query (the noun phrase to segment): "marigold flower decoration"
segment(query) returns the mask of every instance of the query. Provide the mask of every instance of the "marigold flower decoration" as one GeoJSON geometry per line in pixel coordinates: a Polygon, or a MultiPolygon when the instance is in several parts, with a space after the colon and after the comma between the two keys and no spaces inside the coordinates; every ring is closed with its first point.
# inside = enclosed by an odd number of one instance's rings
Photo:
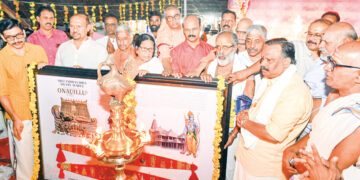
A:
{"type": "Polygon", "coordinates": [[[146,18],[147,26],[149,26],[149,1],[146,1],[146,18]]]}
{"type": "Polygon", "coordinates": [[[165,7],[166,1],[164,0],[162,2],[162,11],[164,12],[165,11],[165,7]]]}
{"type": "Polygon", "coordinates": [[[96,6],[92,6],[92,19],[94,24],[93,29],[95,32],[96,30],[96,25],[95,27],[96,19],[96,13],[95,12],[96,6]]]}
{"type": "Polygon", "coordinates": [[[217,76],[218,81],[217,86],[217,90],[216,94],[217,98],[217,108],[216,113],[217,115],[215,129],[214,127],[215,132],[215,136],[213,144],[214,148],[214,154],[213,158],[214,170],[212,175],[212,179],[218,179],[220,175],[220,163],[219,161],[221,157],[220,151],[221,152],[220,144],[222,140],[222,131],[221,120],[223,116],[223,103],[225,99],[224,96],[224,92],[226,88],[225,83],[225,78],[222,76],[217,76]]]}
{"type": "Polygon", "coordinates": [[[123,16],[123,22],[127,21],[126,20],[126,6],[127,5],[123,4],[123,9],[122,7],[123,14],[122,12],[123,16]]]}
{"type": "Polygon", "coordinates": [[[56,8],[54,3],[53,3],[49,6],[53,9],[54,13],[54,26],[53,24],[54,28],[56,28],[57,22],[57,15],[56,8]]]}
{"type": "Polygon", "coordinates": [[[235,120],[236,112],[234,110],[235,106],[235,102],[233,99],[231,102],[230,120],[229,125],[230,128],[234,128],[235,126],[235,120]]]}
{"type": "Polygon", "coordinates": [[[37,100],[35,91],[36,87],[35,79],[35,75],[34,71],[37,66],[37,64],[35,63],[31,63],[27,68],[29,94],[30,96],[30,101],[29,106],[32,118],[32,122],[33,126],[32,128],[33,146],[34,153],[33,158],[34,159],[33,172],[32,180],[37,180],[38,178],[39,173],[40,169],[39,149],[40,143],[38,131],[39,130],[38,123],[38,114],[37,116],[38,111],[37,109],[36,102],[37,100]]]}
{"type": "Polygon", "coordinates": [[[122,5],[120,4],[118,8],[119,12],[119,22],[121,25],[123,17],[122,16],[122,5]]]}
{"type": "Polygon", "coordinates": [[[30,18],[30,19],[33,25],[32,28],[34,30],[38,29],[37,28],[36,24],[35,9],[35,4],[36,3],[32,2],[28,5],[30,6],[30,11],[29,11],[31,15],[30,18]]]}
{"type": "Polygon", "coordinates": [[[144,2],[141,2],[140,5],[141,9],[140,7],[141,18],[145,17],[144,16],[144,2]]]}
{"type": "Polygon", "coordinates": [[[162,7],[162,2],[163,1],[159,0],[159,12],[162,13],[163,11],[162,9],[163,5],[162,7]]]}
{"type": "Polygon", "coordinates": [[[4,12],[2,8],[2,1],[0,1],[0,20],[3,20],[4,18],[4,12]]]}
{"type": "Polygon", "coordinates": [[[86,15],[90,15],[88,13],[88,6],[84,6],[84,11],[86,15]]]}
{"type": "Polygon", "coordinates": [[[239,7],[242,13],[243,17],[246,17],[246,13],[249,6],[250,0],[238,0],[239,7]]]}
{"type": "Polygon", "coordinates": [[[139,14],[138,2],[135,2],[135,17],[136,23],[138,20],[138,12],[139,14]]]}
{"type": "Polygon", "coordinates": [[[64,23],[67,23],[65,24],[69,23],[68,18],[68,12],[69,14],[68,9],[68,7],[67,6],[63,6],[64,10],[64,23]]]}
{"type": "Polygon", "coordinates": [[[74,11],[74,15],[77,14],[78,14],[77,8],[78,7],[74,5],[73,7],[74,11]]]}
{"type": "Polygon", "coordinates": [[[103,7],[100,5],[98,6],[99,10],[99,22],[102,23],[103,23],[103,16],[102,18],[103,11],[103,7]]]}
{"type": "Polygon", "coordinates": [[[133,13],[132,8],[132,4],[131,3],[127,6],[129,6],[129,20],[132,20],[132,15],[133,13]]]}
{"type": "Polygon", "coordinates": [[[106,4],[104,5],[105,9],[105,12],[108,13],[109,13],[108,5],[106,4]]]}
{"type": "Polygon", "coordinates": [[[21,22],[21,18],[19,14],[19,1],[15,0],[13,2],[13,4],[17,7],[15,9],[15,13],[16,19],[20,22],[21,22]]]}
{"type": "Polygon", "coordinates": [[[154,0],[151,0],[151,11],[155,11],[155,9],[154,0]]]}

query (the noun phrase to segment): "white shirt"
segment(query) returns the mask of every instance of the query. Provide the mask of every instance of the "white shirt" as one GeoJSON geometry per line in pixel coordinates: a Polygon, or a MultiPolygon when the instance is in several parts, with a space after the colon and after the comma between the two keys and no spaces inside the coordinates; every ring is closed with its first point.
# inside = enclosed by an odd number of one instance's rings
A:
{"type": "Polygon", "coordinates": [[[143,63],[145,64],[140,65],[138,69],[141,70],[145,70],[149,72],[149,73],[156,74],[160,74],[162,73],[164,69],[163,70],[163,66],[161,62],[157,57],[153,57],[150,61],[143,63]]]}
{"type": "Polygon", "coordinates": [[[97,69],[98,65],[106,59],[108,54],[107,53],[105,49],[98,43],[90,38],[89,38],[83,42],[82,43],[79,49],[77,49],[73,43],[73,40],[70,40],[60,45],[56,55],[55,64],[57,66],[61,66],[72,67],[75,65],[82,66],[80,67],[91,69],[97,69]]]}
{"type": "MultiPolygon", "coordinates": [[[[101,38],[95,41],[100,44],[104,47],[105,47],[105,51],[107,47],[107,41],[108,43],[109,36],[105,36],[101,38]]],[[[110,38],[110,40],[115,50],[118,48],[117,41],[116,43],[116,38],[110,38]]]]}
{"type": "Polygon", "coordinates": [[[297,71],[299,75],[300,75],[303,79],[306,72],[307,72],[313,63],[314,62],[313,57],[305,42],[306,41],[297,41],[299,40],[291,42],[294,44],[295,50],[295,56],[297,71]]]}

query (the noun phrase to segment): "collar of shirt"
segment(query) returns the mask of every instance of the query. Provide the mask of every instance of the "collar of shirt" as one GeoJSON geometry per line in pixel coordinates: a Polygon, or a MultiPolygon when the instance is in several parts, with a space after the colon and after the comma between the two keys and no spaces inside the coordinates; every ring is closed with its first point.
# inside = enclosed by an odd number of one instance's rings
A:
{"type": "Polygon", "coordinates": [[[200,40],[199,44],[194,47],[194,48],[189,44],[187,40],[186,41],[185,39],[184,44],[187,48],[190,48],[194,50],[198,48],[203,48],[204,42],[200,40]]]}
{"type": "Polygon", "coordinates": [[[85,44],[88,44],[92,39],[88,36],[87,35],[87,40],[84,40],[81,44],[79,48],[80,49],[77,49],[74,43],[74,39],[71,39],[71,43],[76,50],[79,50],[83,47],[87,45],[85,44]]]}
{"type": "MultiPolygon", "coordinates": [[[[21,56],[21,55],[16,54],[11,48],[9,44],[7,44],[4,48],[3,50],[7,53],[5,54],[8,54],[12,56],[21,56]]],[[[25,43],[24,48],[25,48],[24,51],[24,55],[28,53],[29,51],[29,49],[27,43],[25,43]]]]}

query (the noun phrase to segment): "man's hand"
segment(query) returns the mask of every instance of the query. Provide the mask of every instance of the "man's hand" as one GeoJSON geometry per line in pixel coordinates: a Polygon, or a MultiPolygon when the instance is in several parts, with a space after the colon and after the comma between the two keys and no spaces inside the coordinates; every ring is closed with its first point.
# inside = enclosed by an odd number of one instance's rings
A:
{"type": "Polygon", "coordinates": [[[138,72],[139,77],[142,77],[148,73],[150,73],[146,70],[139,70],[139,74],[138,72]]]}
{"type": "Polygon", "coordinates": [[[107,43],[107,51],[109,54],[113,54],[115,51],[115,49],[112,43],[111,42],[111,41],[109,36],[107,43]]]}
{"type": "Polygon", "coordinates": [[[236,126],[231,133],[228,138],[227,142],[224,147],[224,149],[225,149],[231,145],[232,145],[233,142],[237,135],[239,131],[239,127],[236,126]]]}
{"type": "Polygon", "coordinates": [[[199,77],[201,73],[201,70],[199,73],[198,69],[196,69],[186,74],[186,77],[190,77],[191,78],[195,77],[199,77]]]}
{"type": "Polygon", "coordinates": [[[236,123],[238,127],[243,127],[243,123],[247,120],[249,120],[248,111],[249,110],[245,110],[241,111],[237,114],[236,119],[236,123]]]}
{"type": "Polygon", "coordinates": [[[333,157],[330,161],[324,160],[326,159],[321,158],[315,146],[316,145],[311,145],[312,151],[312,153],[303,151],[302,154],[305,158],[304,166],[306,167],[307,171],[301,175],[301,178],[306,179],[306,178],[310,178],[312,180],[321,180],[325,179],[332,180],[336,180],[340,179],[341,175],[341,174],[337,166],[338,157],[333,157]]]}
{"type": "Polygon", "coordinates": [[[42,62],[38,64],[37,67],[39,69],[43,68],[45,66],[49,64],[47,63],[42,62]]]}
{"type": "Polygon", "coordinates": [[[172,76],[174,76],[174,77],[179,79],[182,78],[183,74],[182,76],[182,73],[173,73],[172,76]]]}
{"type": "Polygon", "coordinates": [[[290,165],[290,161],[298,157],[298,150],[293,146],[289,146],[291,147],[286,148],[284,152],[283,151],[282,166],[283,170],[287,178],[290,178],[293,174],[297,174],[298,172],[295,168],[290,165]]]}
{"type": "Polygon", "coordinates": [[[20,119],[16,119],[14,120],[13,121],[13,132],[15,137],[20,141],[21,139],[21,134],[23,130],[24,126],[21,120],[20,119]]]}
{"type": "Polygon", "coordinates": [[[227,80],[228,78],[228,84],[233,83],[235,84],[243,81],[247,79],[249,76],[245,68],[245,70],[238,71],[228,75],[226,78],[227,80]]]}
{"type": "Polygon", "coordinates": [[[208,63],[216,58],[216,49],[214,49],[210,51],[207,56],[206,55],[204,59],[203,57],[200,61],[200,62],[204,62],[208,63]]]}
{"type": "Polygon", "coordinates": [[[201,79],[207,83],[212,82],[212,76],[209,74],[202,74],[200,77],[201,79]]]}

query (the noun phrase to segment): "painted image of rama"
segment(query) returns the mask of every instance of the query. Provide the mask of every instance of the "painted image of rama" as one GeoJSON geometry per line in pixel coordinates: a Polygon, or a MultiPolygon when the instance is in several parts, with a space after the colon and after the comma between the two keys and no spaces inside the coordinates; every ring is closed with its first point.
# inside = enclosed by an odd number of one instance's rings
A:
{"type": "Polygon", "coordinates": [[[182,152],[179,153],[184,154],[187,152],[187,156],[193,155],[194,158],[196,158],[197,154],[197,152],[200,140],[200,126],[198,118],[196,120],[194,115],[190,110],[187,115],[184,116],[185,122],[185,126],[183,132],[184,137],[185,135],[185,143],[184,148],[182,152]]]}

